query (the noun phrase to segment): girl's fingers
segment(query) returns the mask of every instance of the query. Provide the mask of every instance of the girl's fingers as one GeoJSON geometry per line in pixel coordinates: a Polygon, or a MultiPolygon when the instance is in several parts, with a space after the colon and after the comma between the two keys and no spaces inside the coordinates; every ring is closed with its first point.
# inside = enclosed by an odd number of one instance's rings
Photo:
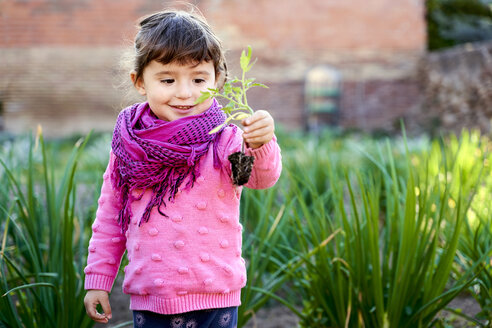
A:
{"type": "Polygon", "coordinates": [[[270,128],[264,128],[266,129],[261,129],[256,133],[250,135],[244,134],[243,137],[246,143],[253,149],[258,148],[267,143],[273,138],[273,130],[268,129],[270,128]]]}
{"type": "Polygon", "coordinates": [[[246,132],[244,133],[244,137],[245,139],[256,138],[265,136],[267,137],[271,137],[272,134],[273,136],[273,128],[272,128],[269,126],[263,126],[253,130],[248,130],[251,132],[246,132]]]}
{"type": "Polygon", "coordinates": [[[111,308],[108,297],[105,297],[107,298],[101,300],[101,304],[104,314],[106,318],[111,319],[112,317],[111,308]]]}
{"type": "Polygon", "coordinates": [[[243,120],[242,123],[245,126],[249,126],[254,124],[255,122],[265,120],[271,120],[273,123],[273,119],[270,114],[266,111],[262,110],[258,110],[251,116],[243,120]]]}
{"type": "Polygon", "coordinates": [[[265,118],[260,120],[256,120],[248,125],[244,125],[244,134],[263,133],[259,131],[269,130],[273,131],[274,130],[274,126],[273,119],[269,118],[265,118]]]}
{"type": "Polygon", "coordinates": [[[257,148],[264,144],[268,143],[272,139],[274,132],[274,120],[268,112],[262,110],[255,112],[253,116],[249,117],[242,121],[244,128],[244,132],[243,137],[246,142],[253,148],[257,148]]]}
{"type": "Polygon", "coordinates": [[[91,307],[88,310],[88,314],[91,319],[97,322],[102,323],[107,323],[109,319],[105,315],[98,312],[97,311],[97,304],[99,303],[93,303],[91,307]]]}
{"type": "Polygon", "coordinates": [[[109,319],[103,315],[104,314],[97,313],[97,317],[96,318],[92,317],[93,321],[100,323],[108,323],[109,319]]]}
{"type": "Polygon", "coordinates": [[[259,120],[249,125],[247,125],[244,127],[244,131],[247,133],[252,131],[255,130],[260,129],[265,127],[269,127],[273,128],[273,121],[271,121],[267,119],[262,119],[264,120],[259,120]]]}
{"type": "Polygon", "coordinates": [[[107,292],[95,291],[89,291],[86,295],[84,302],[88,316],[93,320],[100,323],[107,323],[111,317],[111,308],[109,304],[109,300],[107,292]],[[97,312],[97,305],[100,304],[104,312],[103,314],[97,312]]]}

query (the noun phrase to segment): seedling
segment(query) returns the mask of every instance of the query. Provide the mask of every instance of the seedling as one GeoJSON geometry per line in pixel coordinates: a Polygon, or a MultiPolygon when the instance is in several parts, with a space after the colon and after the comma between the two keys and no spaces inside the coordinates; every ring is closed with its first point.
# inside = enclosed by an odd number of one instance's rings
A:
{"type": "MultiPolygon", "coordinates": [[[[241,121],[252,115],[254,111],[248,104],[246,93],[250,88],[258,86],[264,88],[268,88],[266,85],[255,82],[255,78],[250,78],[246,79],[246,73],[250,71],[255,62],[251,62],[252,49],[248,45],[247,53],[243,49],[240,59],[240,66],[242,70],[242,75],[241,79],[235,78],[226,82],[221,90],[218,88],[209,88],[207,92],[203,92],[197,101],[198,104],[212,97],[221,98],[229,102],[221,109],[226,113],[227,117],[224,123],[211,130],[209,134],[216,133],[232,121],[241,121]]],[[[244,150],[244,140],[242,146],[242,151],[231,154],[228,158],[232,166],[233,183],[238,186],[246,183],[249,179],[254,161],[254,157],[245,155],[244,150]]],[[[235,124],[240,128],[239,124],[235,124]]]]}
{"type": "Polygon", "coordinates": [[[232,121],[240,121],[252,115],[254,111],[248,104],[246,93],[250,88],[257,86],[265,88],[269,88],[267,86],[261,83],[256,83],[254,78],[250,78],[246,79],[246,73],[251,70],[252,67],[256,61],[251,63],[251,59],[252,51],[251,46],[248,46],[247,53],[243,50],[240,59],[240,66],[242,70],[242,75],[241,79],[235,78],[227,82],[226,81],[221,91],[219,88],[209,88],[207,92],[202,92],[202,96],[198,98],[197,103],[200,103],[212,97],[221,98],[229,102],[221,109],[227,114],[227,118],[225,122],[211,130],[209,134],[215,133],[221,130],[222,127],[227,125],[232,121]]]}

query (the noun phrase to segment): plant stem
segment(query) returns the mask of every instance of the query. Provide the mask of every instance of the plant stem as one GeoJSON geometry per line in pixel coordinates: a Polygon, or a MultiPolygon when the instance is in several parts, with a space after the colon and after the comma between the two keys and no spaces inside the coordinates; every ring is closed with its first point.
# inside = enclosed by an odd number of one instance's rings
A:
{"type": "Polygon", "coordinates": [[[243,69],[242,74],[241,84],[242,88],[242,97],[244,101],[244,105],[250,109],[251,112],[251,108],[249,108],[246,95],[245,78],[245,72],[243,69]]]}

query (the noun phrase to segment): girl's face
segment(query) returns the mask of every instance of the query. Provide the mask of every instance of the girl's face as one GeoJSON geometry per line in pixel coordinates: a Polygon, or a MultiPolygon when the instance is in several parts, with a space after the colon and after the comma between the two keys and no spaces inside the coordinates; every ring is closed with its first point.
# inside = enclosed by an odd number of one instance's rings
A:
{"type": "Polygon", "coordinates": [[[208,91],[207,88],[216,88],[215,74],[215,70],[212,62],[203,62],[196,64],[187,64],[183,65],[173,62],[165,65],[154,60],[145,67],[141,80],[135,81],[135,73],[131,74],[132,81],[140,94],[146,97],[152,112],[159,118],[163,120],[170,121],[189,116],[200,114],[207,110],[211,105],[213,100],[209,98],[205,101],[199,104],[195,104],[197,99],[201,96],[201,91],[208,91]]]}

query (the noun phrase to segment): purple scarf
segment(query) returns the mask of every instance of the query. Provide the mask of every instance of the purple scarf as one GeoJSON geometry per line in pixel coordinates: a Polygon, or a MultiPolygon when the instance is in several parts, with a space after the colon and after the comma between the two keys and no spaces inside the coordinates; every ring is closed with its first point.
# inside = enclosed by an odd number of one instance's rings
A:
{"type": "Polygon", "coordinates": [[[119,114],[113,134],[112,145],[112,151],[116,157],[111,177],[112,183],[122,207],[119,213],[118,220],[123,232],[127,230],[131,215],[131,201],[141,199],[144,190],[151,189],[153,194],[140,220],[139,225],[149,220],[151,209],[156,206],[160,214],[167,217],[161,210],[162,205],[167,206],[163,198],[168,194],[168,201],[173,201],[180,185],[188,176],[187,189],[193,187],[195,180],[200,174],[197,164],[199,160],[208,150],[211,143],[213,143],[214,157],[214,167],[219,169],[221,165],[217,153],[217,144],[221,132],[211,135],[207,133],[213,128],[225,122],[225,115],[215,98],[211,107],[202,114],[181,118],[170,122],[158,119],[151,111],[148,103],[136,104],[125,109],[119,114]],[[132,192],[137,189],[143,190],[139,197],[133,197],[132,192]]]}

